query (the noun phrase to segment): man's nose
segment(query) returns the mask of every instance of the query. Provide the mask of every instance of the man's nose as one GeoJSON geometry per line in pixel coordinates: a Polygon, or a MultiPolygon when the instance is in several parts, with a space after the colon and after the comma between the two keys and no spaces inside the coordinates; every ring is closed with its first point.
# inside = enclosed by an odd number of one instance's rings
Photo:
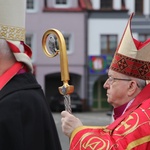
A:
{"type": "Polygon", "coordinates": [[[107,79],[104,84],[103,87],[105,89],[107,89],[109,87],[108,80],[109,79],[107,79]]]}

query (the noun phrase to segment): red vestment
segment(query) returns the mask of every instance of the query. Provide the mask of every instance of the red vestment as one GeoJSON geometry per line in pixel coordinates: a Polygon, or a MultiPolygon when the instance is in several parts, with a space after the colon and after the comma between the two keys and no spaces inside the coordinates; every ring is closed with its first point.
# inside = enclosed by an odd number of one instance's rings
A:
{"type": "Polygon", "coordinates": [[[74,130],[71,136],[70,143],[70,150],[123,150],[146,150],[150,149],[150,129],[149,131],[150,125],[150,84],[148,85],[147,85],[135,99],[134,101],[124,114],[117,119],[111,124],[107,126],[102,127],[84,126],[78,128],[74,130]]]}

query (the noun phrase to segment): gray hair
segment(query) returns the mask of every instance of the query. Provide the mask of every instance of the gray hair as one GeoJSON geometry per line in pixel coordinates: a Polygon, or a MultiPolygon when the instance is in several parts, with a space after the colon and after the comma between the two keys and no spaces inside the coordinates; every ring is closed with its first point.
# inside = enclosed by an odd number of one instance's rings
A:
{"type": "Polygon", "coordinates": [[[126,76],[127,78],[135,80],[137,82],[137,86],[141,89],[143,89],[146,85],[146,80],[141,79],[129,76],[126,76]]]}
{"type": "Polygon", "coordinates": [[[122,75],[122,76],[128,79],[131,79],[136,81],[138,88],[142,89],[141,90],[147,85],[146,80],[141,79],[133,77],[123,74],[122,75]]]}
{"type": "Polygon", "coordinates": [[[143,89],[146,85],[146,80],[141,79],[137,79],[136,77],[137,85],[140,89],[143,89]]]}

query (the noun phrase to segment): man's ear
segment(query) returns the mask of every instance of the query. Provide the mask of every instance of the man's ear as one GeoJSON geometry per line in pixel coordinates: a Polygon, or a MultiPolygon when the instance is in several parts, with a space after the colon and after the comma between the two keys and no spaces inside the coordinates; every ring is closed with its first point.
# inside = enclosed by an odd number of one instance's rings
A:
{"type": "Polygon", "coordinates": [[[130,81],[129,82],[128,91],[128,95],[131,96],[135,94],[137,90],[138,86],[137,87],[137,82],[133,80],[132,80],[130,81]]]}

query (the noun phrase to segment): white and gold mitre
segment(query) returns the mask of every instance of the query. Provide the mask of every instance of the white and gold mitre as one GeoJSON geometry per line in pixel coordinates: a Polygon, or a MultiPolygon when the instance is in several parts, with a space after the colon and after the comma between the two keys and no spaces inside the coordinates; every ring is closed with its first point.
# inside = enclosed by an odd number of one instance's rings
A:
{"type": "Polygon", "coordinates": [[[129,19],[126,27],[121,40],[116,50],[114,57],[110,66],[110,70],[111,69],[120,73],[134,77],[146,80],[150,80],[150,39],[145,40],[147,41],[141,42],[133,38],[131,31],[131,21],[134,14],[132,14],[129,19]]]}
{"type": "Polygon", "coordinates": [[[26,0],[0,0],[0,39],[4,39],[6,40],[14,55],[17,61],[25,63],[32,72],[32,66],[31,59],[30,59],[32,54],[31,49],[24,43],[25,41],[25,23],[26,5],[26,0]]]}

